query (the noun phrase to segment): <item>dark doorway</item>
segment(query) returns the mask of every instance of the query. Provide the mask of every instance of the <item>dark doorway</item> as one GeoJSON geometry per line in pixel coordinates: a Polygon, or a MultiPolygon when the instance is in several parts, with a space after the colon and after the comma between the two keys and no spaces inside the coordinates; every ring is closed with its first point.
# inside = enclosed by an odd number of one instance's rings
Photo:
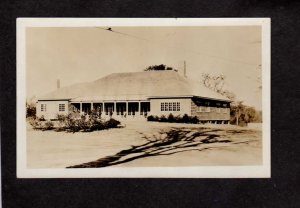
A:
{"type": "Polygon", "coordinates": [[[126,103],[124,102],[119,102],[121,103],[116,103],[116,111],[117,115],[124,115],[125,112],[126,114],[126,103]]]}

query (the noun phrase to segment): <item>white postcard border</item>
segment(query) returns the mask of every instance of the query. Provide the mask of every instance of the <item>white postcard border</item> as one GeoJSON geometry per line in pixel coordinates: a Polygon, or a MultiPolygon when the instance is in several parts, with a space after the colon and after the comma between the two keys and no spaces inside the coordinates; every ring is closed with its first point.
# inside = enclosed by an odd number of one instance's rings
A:
{"type": "Polygon", "coordinates": [[[271,178],[271,166],[270,115],[270,18],[18,18],[17,21],[17,146],[17,177],[20,178],[271,178]],[[263,164],[259,166],[210,166],[188,167],[142,167],[136,168],[128,167],[117,168],[113,167],[101,168],[71,169],[30,169],[26,167],[27,156],[26,151],[26,108],[25,104],[26,98],[26,49],[25,44],[26,34],[25,32],[27,27],[86,27],[109,26],[245,26],[253,25],[262,26],[262,54],[263,110],[263,164]]]}

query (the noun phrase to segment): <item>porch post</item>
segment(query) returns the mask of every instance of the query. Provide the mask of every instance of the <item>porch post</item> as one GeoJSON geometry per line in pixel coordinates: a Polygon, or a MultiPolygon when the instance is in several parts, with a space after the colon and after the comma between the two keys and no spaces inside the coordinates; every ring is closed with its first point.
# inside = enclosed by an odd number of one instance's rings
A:
{"type": "Polygon", "coordinates": [[[94,109],[93,104],[93,102],[91,102],[91,111],[94,109]]]}
{"type": "Polygon", "coordinates": [[[82,114],[82,102],[80,102],[80,114],[82,114]]]}
{"type": "Polygon", "coordinates": [[[138,110],[140,117],[141,115],[141,102],[139,100],[139,105],[138,110]]]}
{"type": "Polygon", "coordinates": [[[126,103],[126,116],[128,116],[128,100],[126,103]]]}
{"type": "Polygon", "coordinates": [[[105,113],[105,102],[103,102],[103,115],[107,115],[105,113]]]}
{"type": "Polygon", "coordinates": [[[113,110],[116,115],[117,110],[116,109],[116,100],[114,103],[114,110],[113,110]]]}

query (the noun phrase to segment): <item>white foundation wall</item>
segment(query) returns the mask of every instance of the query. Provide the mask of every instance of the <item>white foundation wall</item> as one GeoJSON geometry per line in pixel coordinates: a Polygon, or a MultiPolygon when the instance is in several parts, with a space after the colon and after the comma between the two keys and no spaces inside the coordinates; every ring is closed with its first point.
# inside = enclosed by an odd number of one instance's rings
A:
{"type": "Polygon", "coordinates": [[[45,116],[43,117],[47,120],[52,119],[56,119],[57,114],[68,114],[69,110],[69,105],[68,101],[38,101],[36,107],[36,116],[38,117],[45,116]],[[59,111],[59,104],[65,104],[65,111],[59,111]],[[41,111],[41,104],[46,104],[46,111],[41,111]]]}
{"type": "Polygon", "coordinates": [[[150,99],[150,111],[149,115],[157,116],[161,116],[163,115],[167,116],[171,113],[175,116],[181,115],[182,116],[185,114],[189,115],[190,117],[191,113],[191,99],[189,98],[172,98],[168,99],[150,99]],[[161,103],[163,102],[179,102],[180,104],[180,111],[161,111],[161,103]]]}

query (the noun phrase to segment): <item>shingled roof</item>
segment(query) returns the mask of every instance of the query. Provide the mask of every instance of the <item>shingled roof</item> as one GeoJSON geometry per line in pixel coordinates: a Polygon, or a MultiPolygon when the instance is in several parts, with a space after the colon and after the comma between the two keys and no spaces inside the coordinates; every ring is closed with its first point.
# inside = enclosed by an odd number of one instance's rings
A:
{"type": "Polygon", "coordinates": [[[58,89],[39,98],[39,100],[51,100],[68,99],[74,101],[120,100],[145,100],[149,98],[160,97],[194,97],[194,96],[226,101],[230,101],[229,99],[211,90],[204,87],[200,82],[196,82],[182,76],[178,72],[172,71],[147,71],[143,72],[114,73],[99,79],[92,82],[82,83],[69,86],[58,89]]]}

